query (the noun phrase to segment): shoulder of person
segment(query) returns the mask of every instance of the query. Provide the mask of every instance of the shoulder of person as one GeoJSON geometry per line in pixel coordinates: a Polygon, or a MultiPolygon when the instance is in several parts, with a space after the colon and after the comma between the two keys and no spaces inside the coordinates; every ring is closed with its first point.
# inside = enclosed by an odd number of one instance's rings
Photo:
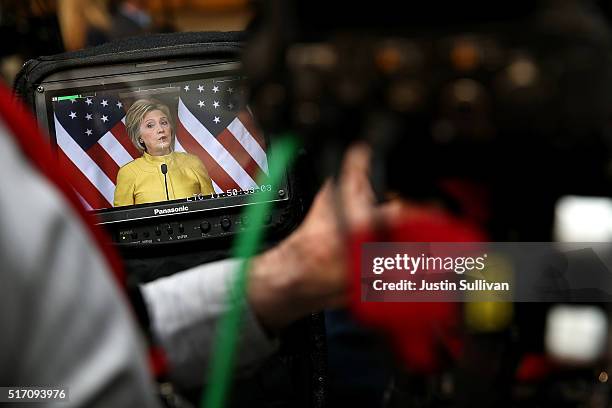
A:
{"type": "Polygon", "coordinates": [[[201,160],[195,155],[189,153],[183,152],[175,152],[176,156],[176,158],[182,161],[191,165],[197,164],[201,163],[201,160]]]}
{"type": "Polygon", "coordinates": [[[120,167],[119,173],[126,175],[136,175],[142,171],[148,171],[146,167],[149,167],[143,158],[139,156],[139,158],[133,160],[127,163],[120,167]]]}

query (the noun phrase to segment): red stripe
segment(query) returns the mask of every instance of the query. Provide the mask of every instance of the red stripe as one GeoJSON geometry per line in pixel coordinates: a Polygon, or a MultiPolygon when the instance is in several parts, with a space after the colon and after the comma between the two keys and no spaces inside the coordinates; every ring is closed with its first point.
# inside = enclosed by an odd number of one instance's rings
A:
{"type": "Polygon", "coordinates": [[[89,156],[102,170],[112,182],[116,185],[116,179],[119,168],[118,164],[114,160],[98,143],[89,148],[86,152],[89,156]]]}
{"type": "Polygon", "coordinates": [[[234,158],[247,172],[253,180],[257,180],[260,173],[263,173],[258,164],[228,129],[224,129],[216,138],[234,158]]]}
{"type": "Polygon", "coordinates": [[[125,126],[122,121],[119,121],[110,131],[120,143],[132,157],[134,159],[141,157],[142,155],[135,147],[130,140],[125,126]]]}
{"type": "Polygon", "coordinates": [[[205,166],[211,178],[222,190],[235,189],[241,190],[240,186],[232,178],[218,163],[193,137],[184,127],[179,120],[177,123],[177,136],[181,145],[185,148],[186,151],[199,157],[205,166]]]}
{"type": "Polygon", "coordinates": [[[265,140],[259,129],[260,129],[256,124],[252,116],[248,111],[243,110],[238,113],[238,119],[242,122],[243,126],[247,129],[253,138],[261,147],[265,152],[266,148],[265,140]]]}
{"type": "Polygon", "coordinates": [[[58,161],[59,166],[65,173],[69,175],[69,182],[73,187],[85,200],[93,209],[99,209],[113,207],[100,192],[74,164],[64,152],[60,149],[58,149],[58,161]]]}

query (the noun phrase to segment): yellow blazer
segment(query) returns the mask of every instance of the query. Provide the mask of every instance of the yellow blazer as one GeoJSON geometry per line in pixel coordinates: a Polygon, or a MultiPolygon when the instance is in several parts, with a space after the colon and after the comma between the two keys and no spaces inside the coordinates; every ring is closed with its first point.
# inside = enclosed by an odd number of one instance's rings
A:
{"type": "Polygon", "coordinates": [[[114,196],[114,207],[163,201],[167,200],[163,173],[161,171],[161,166],[164,162],[167,166],[167,176],[168,195],[170,200],[191,197],[195,194],[209,195],[214,193],[212,182],[205,167],[199,158],[195,155],[179,152],[174,152],[164,156],[151,156],[145,152],[142,157],[136,159],[120,168],[117,177],[117,183],[114,196]]]}

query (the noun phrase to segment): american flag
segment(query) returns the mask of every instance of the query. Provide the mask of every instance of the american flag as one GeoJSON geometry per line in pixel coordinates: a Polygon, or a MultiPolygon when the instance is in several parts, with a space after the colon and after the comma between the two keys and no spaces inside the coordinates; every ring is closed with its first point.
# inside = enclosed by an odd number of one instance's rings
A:
{"type": "MultiPolygon", "coordinates": [[[[222,193],[232,189],[245,190],[257,187],[256,181],[261,173],[268,174],[268,167],[265,141],[254,124],[253,118],[242,103],[237,81],[206,80],[181,83],[177,110],[175,151],[185,151],[199,156],[209,172],[216,192],[222,193]]],[[[73,185],[85,206],[90,209],[112,208],[117,172],[121,166],[141,156],[128,138],[125,123],[125,102],[112,95],[97,95],[54,101],[54,118],[59,164],[68,168],[68,174],[74,175],[73,185]]]]}

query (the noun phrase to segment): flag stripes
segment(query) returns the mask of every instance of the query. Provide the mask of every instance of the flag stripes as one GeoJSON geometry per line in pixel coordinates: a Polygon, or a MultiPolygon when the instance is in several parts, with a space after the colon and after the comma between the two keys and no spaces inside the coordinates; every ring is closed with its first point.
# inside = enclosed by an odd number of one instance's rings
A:
{"type": "Polygon", "coordinates": [[[106,151],[101,145],[97,143],[85,152],[98,166],[104,173],[109,179],[113,185],[116,185],[116,178],[118,171],[120,167],[106,151]]]}
{"type": "MultiPolygon", "coordinates": [[[[115,185],[98,165],[76,142],[65,130],[57,118],[58,117],[54,117],[55,121],[55,126],[56,140],[59,147],[70,161],[74,164],[87,179],[104,198],[108,204],[107,208],[113,201],[115,185]]],[[[84,196],[87,200],[86,194],[83,194],[82,190],[76,189],[84,196]]],[[[99,207],[90,202],[94,208],[106,208],[104,207],[99,207]]],[[[86,182],[82,186],[83,188],[87,187],[86,182]]]]}
{"type": "Polygon", "coordinates": [[[139,154],[133,155],[128,152],[119,141],[120,137],[115,136],[111,131],[106,133],[103,137],[99,139],[98,144],[109,154],[119,167],[123,166],[123,165],[128,163],[134,159],[140,156],[139,154]]]}
{"type": "Polygon", "coordinates": [[[264,151],[266,150],[266,145],[265,141],[263,137],[259,131],[257,126],[255,125],[253,117],[250,112],[246,110],[243,110],[238,113],[237,117],[238,119],[248,132],[251,137],[259,144],[260,148],[264,151]]]}
{"type": "Polygon", "coordinates": [[[258,175],[261,170],[257,163],[247,151],[243,147],[229,130],[226,129],[217,136],[217,139],[232,156],[236,162],[241,163],[242,168],[245,170],[252,180],[256,180],[258,175]]]}
{"type": "Polygon", "coordinates": [[[88,203],[91,208],[96,209],[108,208],[112,206],[112,201],[108,201],[108,199],[101,194],[99,189],[93,184],[90,181],[66,154],[61,149],[58,153],[58,159],[59,165],[66,170],[66,174],[70,174],[72,178],[70,181],[77,193],[88,203]]]}
{"type": "Polygon", "coordinates": [[[240,187],[224,169],[192,136],[184,127],[181,122],[178,122],[177,137],[181,142],[191,153],[197,155],[202,161],[207,170],[209,175],[214,183],[219,187],[220,192],[224,192],[223,188],[228,189],[240,189],[240,187]]]}
{"type": "Polygon", "coordinates": [[[186,131],[231,178],[234,183],[227,183],[224,178],[217,179],[212,176],[215,181],[221,188],[225,189],[229,188],[229,184],[238,185],[239,189],[246,190],[257,187],[256,183],[246,171],[224,147],[194,115],[190,111],[184,104],[182,100],[179,100],[178,114],[179,120],[186,131]]]}
{"type": "Polygon", "coordinates": [[[133,159],[140,157],[143,154],[138,151],[129,138],[125,124],[125,116],[110,130],[112,134],[115,138],[123,147],[129,154],[133,159]]]}

